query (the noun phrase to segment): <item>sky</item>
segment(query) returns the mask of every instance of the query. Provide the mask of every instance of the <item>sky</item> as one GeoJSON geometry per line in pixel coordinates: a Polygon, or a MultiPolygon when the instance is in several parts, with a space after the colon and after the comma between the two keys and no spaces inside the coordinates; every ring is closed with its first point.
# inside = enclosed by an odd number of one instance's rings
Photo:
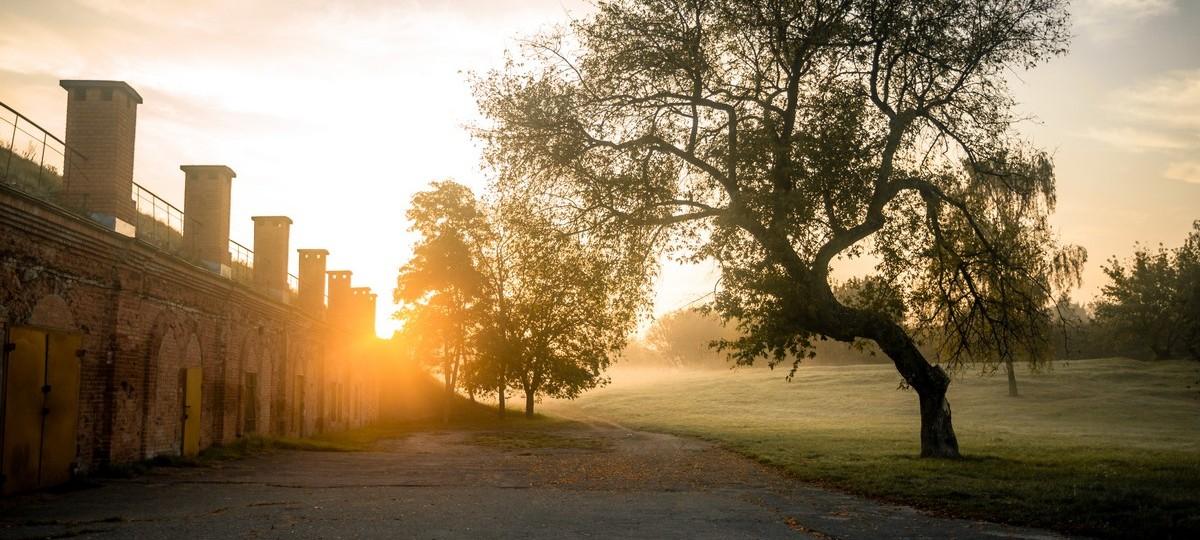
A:
{"type": "MultiPolygon", "coordinates": [[[[386,336],[393,330],[391,294],[398,268],[407,259],[413,240],[403,217],[409,198],[432,180],[453,178],[482,192],[487,180],[479,165],[480,147],[464,128],[477,120],[468,74],[497,67],[521,36],[586,13],[590,7],[580,0],[285,1],[216,0],[3,0],[0,22],[0,99],[60,137],[64,131],[66,93],[57,85],[60,78],[125,80],[145,98],[138,114],[134,180],[180,207],[183,203],[183,164],[225,164],[235,169],[231,237],[249,246],[253,236],[251,215],[287,215],[293,219],[292,248],[330,248],[329,269],[352,269],[354,286],[370,286],[379,294],[377,331],[386,336]]],[[[1012,73],[1010,84],[1023,116],[1022,133],[1055,156],[1059,203],[1053,221],[1063,242],[1085,246],[1090,254],[1078,300],[1089,301],[1105,282],[1100,265],[1111,256],[1128,257],[1135,244],[1178,246],[1200,214],[1200,31],[1200,3],[1193,0],[1075,0],[1072,4],[1074,38],[1070,53],[1030,72],[1012,73]]],[[[709,265],[684,266],[668,262],[658,281],[654,312],[662,313],[695,303],[711,292],[718,273],[709,265]]]]}

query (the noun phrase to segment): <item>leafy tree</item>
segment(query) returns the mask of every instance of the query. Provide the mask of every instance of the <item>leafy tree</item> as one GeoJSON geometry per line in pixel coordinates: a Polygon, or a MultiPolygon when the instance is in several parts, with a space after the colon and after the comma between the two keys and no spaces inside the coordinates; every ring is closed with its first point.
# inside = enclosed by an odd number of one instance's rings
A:
{"type": "Polygon", "coordinates": [[[506,413],[506,401],[511,379],[515,371],[515,358],[518,354],[518,332],[511,307],[514,283],[513,267],[516,262],[517,250],[516,239],[511,227],[500,221],[497,209],[502,205],[492,205],[485,210],[486,220],[479,239],[480,256],[478,262],[482,279],[480,300],[475,311],[475,317],[479,324],[479,330],[476,335],[475,346],[479,353],[480,361],[476,364],[474,380],[480,381],[481,393],[496,395],[498,404],[498,415],[503,418],[506,413]]]}
{"type": "Polygon", "coordinates": [[[618,363],[618,367],[651,368],[657,368],[668,367],[670,364],[655,350],[647,345],[643,339],[631,339],[622,351],[618,363]]]}
{"type": "Polygon", "coordinates": [[[1123,261],[1114,257],[1102,268],[1111,282],[1102,289],[1101,297],[1096,306],[1096,314],[1099,322],[1111,331],[1114,336],[1138,349],[1151,351],[1157,360],[1185,354],[1200,359],[1200,221],[1196,221],[1183,247],[1175,249],[1158,248],[1155,252],[1139,246],[1129,260],[1123,261]]]}
{"type": "Polygon", "coordinates": [[[504,181],[518,183],[570,215],[576,230],[592,238],[643,231],[664,246],[720,262],[723,277],[712,306],[743,334],[723,347],[742,364],[765,358],[770,364],[801,359],[818,335],[846,342],[862,339],[876,342],[920,400],[922,456],[959,456],[946,391],[951,378],[921,353],[909,328],[926,329],[939,338],[937,361],[946,366],[1015,358],[1042,361],[1043,317],[1055,287],[1078,275],[1083,250],[1056,251],[1045,219],[1055,203],[1053,167],[1048,157],[1016,137],[1006,76],[1065,52],[1070,30],[1065,0],[617,0],[600,3],[595,14],[529,40],[500,70],[479,78],[475,91],[488,124],[480,129],[491,166],[511,171],[504,181]],[[877,278],[896,287],[910,320],[871,307],[839,301],[830,284],[831,267],[840,257],[866,255],[878,258],[877,278]]]}
{"type": "Polygon", "coordinates": [[[410,230],[420,235],[411,259],[400,270],[394,295],[395,301],[403,306],[396,316],[405,322],[406,330],[421,335],[415,340],[420,348],[441,372],[445,385],[445,415],[449,415],[450,402],[469,354],[468,343],[471,327],[471,310],[480,292],[481,280],[472,246],[480,226],[480,215],[474,195],[469,188],[452,181],[433,182],[430,190],[415,194],[406,216],[411,223],[410,230]]]}
{"type": "Polygon", "coordinates": [[[481,319],[481,351],[502,403],[506,387],[524,392],[526,416],[532,416],[537,396],[573,399],[586,390],[608,382],[603,372],[625,345],[626,336],[632,331],[645,283],[599,243],[587,243],[577,236],[561,233],[543,212],[533,211],[524,199],[502,195],[489,223],[489,235],[481,265],[485,277],[481,319]]]}
{"type": "Polygon", "coordinates": [[[737,334],[735,329],[724,325],[720,319],[700,310],[692,309],[681,309],[664,314],[655,320],[650,327],[647,334],[647,342],[663,359],[669,365],[679,367],[721,367],[724,363],[723,358],[711,350],[709,344],[717,340],[734,338],[737,334]]]}
{"type": "Polygon", "coordinates": [[[1182,344],[1192,359],[1200,360],[1200,219],[1193,223],[1193,229],[1183,245],[1176,253],[1176,260],[1180,281],[1181,301],[1184,315],[1182,323],[1184,327],[1182,344]]]}

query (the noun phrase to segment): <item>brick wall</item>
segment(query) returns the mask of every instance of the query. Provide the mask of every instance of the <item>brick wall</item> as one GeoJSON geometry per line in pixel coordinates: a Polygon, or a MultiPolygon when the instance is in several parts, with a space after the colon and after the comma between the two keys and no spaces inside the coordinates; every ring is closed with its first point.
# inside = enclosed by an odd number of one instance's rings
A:
{"type": "Polygon", "coordinates": [[[189,367],[202,368],[202,447],[233,441],[246,433],[248,411],[258,411],[254,423],[258,433],[296,436],[363,425],[378,416],[378,389],[372,372],[382,348],[295,306],[197,266],[52,205],[0,186],[0,332],[17,325],[33,325],[76,332],[82,335],[80,415],[78,433],[78,461],[83,469],[106,463],[128,462],[162,454],[179,454],[181,444],[180,370],[189,367]],[[256,380],[257,394],[247,394],[248,374],[256,380]]]}

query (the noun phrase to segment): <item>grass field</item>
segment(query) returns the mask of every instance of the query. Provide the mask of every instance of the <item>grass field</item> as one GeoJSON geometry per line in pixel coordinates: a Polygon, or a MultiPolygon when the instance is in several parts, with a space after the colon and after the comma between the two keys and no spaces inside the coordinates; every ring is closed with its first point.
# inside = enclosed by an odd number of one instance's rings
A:
{"type": "Polygon", "coordinates": [[[814,483],[951,515],[1051,528],[1066,532],[1104,537],[1151,538],[1200,538],[1200,366],[1194,362],[1140,362],[1120,358],[1059,363],[1042,373],[1018,373],[1021,397],[1009,398],[1004,375],[982,376],[968,371],[955,379],[949,394],[964,460],[919,460],[917,401],[913,391],[898,389],[899,377],[889,365],[801,368],[793,382],[784,382],[782,373],[763,369],[701,372],[619,371],[613,374],[614,383],[572,402],[547,402],[543,411],[568,417],[598,417],[633,427],[704,437],[814,483]]]}

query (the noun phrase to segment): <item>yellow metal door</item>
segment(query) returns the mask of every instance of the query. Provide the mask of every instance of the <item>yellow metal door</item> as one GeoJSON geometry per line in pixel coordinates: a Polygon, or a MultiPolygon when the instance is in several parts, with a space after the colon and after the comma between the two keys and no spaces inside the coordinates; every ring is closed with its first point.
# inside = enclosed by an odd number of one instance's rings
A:
{"type": "Polygon", "coordinates": [[[62,484],[70,480],[71,472],[76,460],[77,440],[76,436],[79,413],[80,371],[79,351],[81,339],[79,335],[50,332],[48,336],[48,349],[46,358],[45,419],[43,425],[40,473],[40,487],[62,484]]]}
{"type": "Polygon", "coordinates": [[[0,488],[5,495],[35,489],[38,485],[38,469],[40,454],[44,398],[46,334],[40,331],[24,328],[11,328],[9,335],[9,351],[6,357],[4,399],[2,467],[3,482],[0,488]]]}
{"type": "Polygon", "coordinates": [[[182,454],[186,456],[194,456],[198,454],[200,449],[201,415],[201,401],[202,375],[201,368],[184,368],[183,432],[182,454]]]}

